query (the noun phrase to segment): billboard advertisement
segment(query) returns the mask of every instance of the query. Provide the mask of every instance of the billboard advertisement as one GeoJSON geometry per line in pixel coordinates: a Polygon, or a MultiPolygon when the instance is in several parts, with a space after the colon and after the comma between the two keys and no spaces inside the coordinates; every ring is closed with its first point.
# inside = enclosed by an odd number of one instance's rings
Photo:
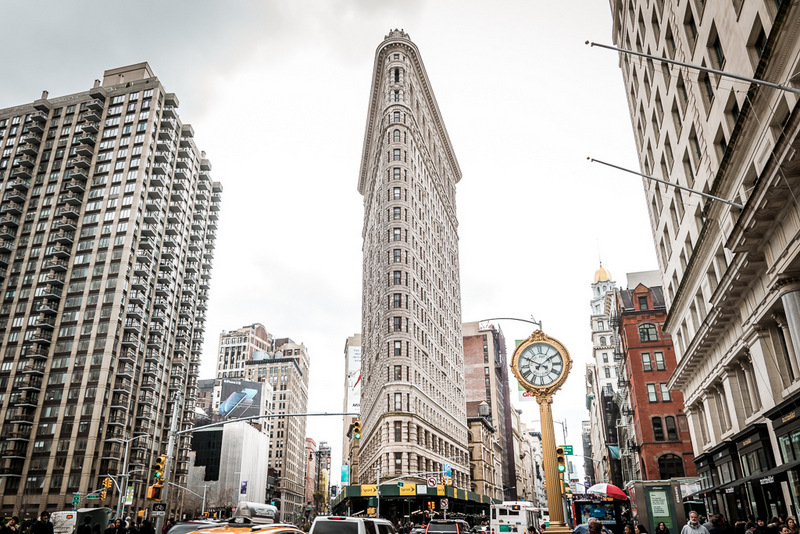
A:
{"type": "Polygon", "coordinates": [[[347,357],[348,358],[347,367],[348,372],[347,377],[347,411],[350,412],[360,413],[361,368],[361,346],[349,346],[347,357]]]}
{"type": "Polygon", "coordinates": [[[220,403],[217,412],[221,419],[234,419],[251,416],[264,415],[262,412],[262,384],[258,382],[254,382],[241,380],[221,379],[221,386],[220,403]]]}

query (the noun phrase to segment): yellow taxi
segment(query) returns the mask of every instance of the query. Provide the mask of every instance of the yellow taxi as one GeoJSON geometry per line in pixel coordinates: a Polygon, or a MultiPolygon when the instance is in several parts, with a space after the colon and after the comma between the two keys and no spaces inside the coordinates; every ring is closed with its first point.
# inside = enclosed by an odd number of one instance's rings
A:
{"type": "Polygon", "coordinates": [[[190,534],[244,534],[254,532],[261,534],[304,534],[298,527],[292,524],[277,523],[278,509],[273,505],[249,502],[240,502],[232,518],[228,521],[210,527],[206,525],[195,530],[190,534]]]}

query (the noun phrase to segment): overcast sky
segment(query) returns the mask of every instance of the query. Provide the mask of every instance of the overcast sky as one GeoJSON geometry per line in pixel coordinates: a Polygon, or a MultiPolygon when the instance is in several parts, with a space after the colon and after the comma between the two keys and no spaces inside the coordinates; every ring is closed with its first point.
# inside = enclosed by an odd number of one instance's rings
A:
{"type": "MultiPolygon", "coordinates": [[[[586,419],[584,370],[591,353],[589,317],[590,283],[600,260],[623,288],[626,272],[657,269],[641,179],[587,161],[587,155],[630,168],[639,168],[617,55],[584,45],[585,40],[611,43],[611,18],[607,0],[383,1],[374,0],[196,1],[140,0],[136,2],[1,1],[0,15],[6,23],[0,35],[0,108],[37,100],[46,88],[53,97],[88,90],[104,70],[147,60],[167,90],[179,96],[181,121],[194,125],[196,142],[213,163],[212,179],[223,184],[222,208],[213,273],[201,378],[212,378],[219,333],[259,321],[273,334],[307,344],[311,357],[309,411],[341,411],[343,394],[344,342],[361,328],[361,262],[362,198],[356,190],[375,49],[391,28],[403,28],[418,46],[464,177],[457,188],[463,321],[509,316],[543,321],[544,331],[567,345],[576,364],[563,390],[555,396],[554,418],[569,421],[568,441],[580,453],[580,421],[586,419]]],[[[341,418],[311,418],[307,435],[332,444],[334,482],[341,462],[341,418]]],[[[535,327],[523,323],[499,322],[513,351],[513,340],[527,337],[535,327]]],[[[539,419],[535,403],[520,405],[526,423],[539,419]]]]}

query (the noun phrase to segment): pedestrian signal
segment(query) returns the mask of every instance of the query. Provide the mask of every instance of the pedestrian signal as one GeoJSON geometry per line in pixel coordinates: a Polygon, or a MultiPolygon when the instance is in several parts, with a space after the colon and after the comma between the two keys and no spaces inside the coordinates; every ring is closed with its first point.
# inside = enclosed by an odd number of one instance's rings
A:
{"type": "Polygon", "coordinates": [[[361,421],[357,419],[354,423],[353,433],[354,439],[360,439],[361,435],[361,421]]]}
{"type": "Polygon", "coordinates": [[[565,455],[564,447],[560,446],[556,448],[556,459],[558,467],[558,471],[563,474],[566,470],[566,466],[565,455]]]}

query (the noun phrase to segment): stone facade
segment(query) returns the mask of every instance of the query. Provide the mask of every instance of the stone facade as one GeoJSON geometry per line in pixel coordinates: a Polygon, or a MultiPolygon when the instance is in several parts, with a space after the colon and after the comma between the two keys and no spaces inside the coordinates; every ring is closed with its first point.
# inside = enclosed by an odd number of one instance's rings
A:
{"type": "MultiPolygon", "coordinates": [[[[696,497],[705,499],[708,509],[724,513],[731,520],[800,512],[800,475],[797,451],[779,445],[800,439],[800,422],[793,417],[800,387],[800,285],[795,278],[800,270],[800,209],[795,199],[800,188],[798,160],[800,117],[796,93],[622,54],[620,61],[642,172],[725,199],[737,205],[686,193],[648,180],[645,187],[653,235],[669,312],[663,327],[673,338],[678,365],[668,387],[683,392],[702,490],[696,497]]],[[[613,38],[618,46],[777,83],[794,83],[800,64],[800,5],[797,1],[731,2],[612,0],[613,38]]]]}
{"type": "Polygon", "coordinates": [[[394,29],[379,46],[376,52],[358,190],[364,196],[361,414],[363,430],[359,453],[360,478],[373,480],[378,468],[383,479],[411,473],[441,472],[445,463],[452,464],[453,484],[461,489],[469,487],[467,436],[455,187],[462,176],[417,48],[405,33],[394,29]]]}

